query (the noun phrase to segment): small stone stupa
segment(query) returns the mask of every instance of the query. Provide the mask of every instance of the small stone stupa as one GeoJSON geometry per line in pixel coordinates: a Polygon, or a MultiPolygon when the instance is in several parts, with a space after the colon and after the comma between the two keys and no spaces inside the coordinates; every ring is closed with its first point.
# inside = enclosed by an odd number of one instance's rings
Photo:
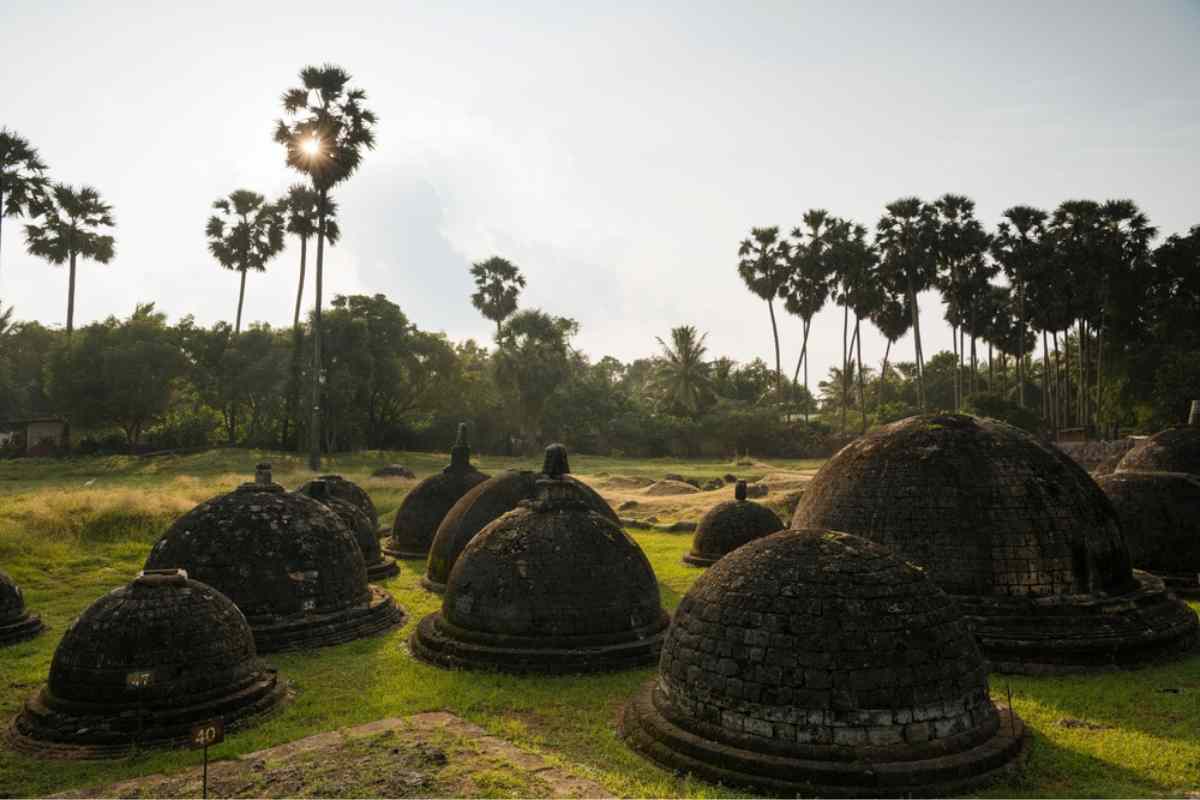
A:
{"type": "Polygon", "coordinates": [[[1162,579],[1167,586],[1181,596],[1200,597],[1200,475],[1178,473],[1118,471],[1096,479],[1117,512],[1133,566],[1151,573],[1162,579]]]}
{"type": "Polygon", "coordinates": [[[617,670],[651,663],[657,658],[669,619],[661,604],[658,585],[651,565],[637,544],[613,520],[592,510],[587,495],[558,471],[538,479],[538,496],[490,523],[465,547],[450,573],[441,610],[422,619],[409,642],[415,656],[438,666],[524,673],[571,673],[617,670]]]}
{"type": "Polygon", "coordinates": [[[9,741],[18,750],[46,756],[76,758],[109,758],[127,755],[133,747],[186,745],[193,724],[221,718],[227,729],[243,727],[276,708],[284,698],[286,684],[257,660],[254,637],[243,615],[230,599],[208,585],[189,578],[183,570],[144,571],[134,581],[101,597],[73,622],[54,653],[47,685],[28,700],[11,727],[9,741]]]}
{"type": "Polygon", "coordinates": [[[577,488],[592,510],[619,524],[617,515],[603,498],[586,484],[570,476],[567,451],[560,443],[546,447],[541,475],[528,471],[507,471],[478,484],[459,499],[446,515],[437,529],[428,556],[426,573],[421,585],[439,594],[444,592],[451,569],[464,548],[487,524],[517,507],[521,502],[536,497],[538,480],[544,476],[557,475],[577,488]]]}
{"type": "Polygon", "coordinates": [[[855,440],[830,459],[810,482],[792,520],[792,527],[846,531],[878,543],[926,570],[932,580],[956,599],[975,628],[983,652],[997,671],[1027,673],[1066,672],[1132,666],[1181,655],[1196,645],[1197,614],[1168,593],[1161,580],[1147,573],[1133,571],[1114,508],[1092,478],[1066,454],[1019,429],[994,420],[952,414],[912,416],[855,440]]]}
{"type": "Polygon", "coordinates": [[[683,562],[694,566],[707,567],[734,550],[751,541],[782,530],[784,526],[780,519],[771,509],[747,499],[747,482],[740,480],[735,483],[735,500],[723,502],[713,507],[702,517],[695,532],[691,551],[683,556],[683,562]]]}
{"type": "Polygon", "coordinates": [[[23,594],[20,588],[4,571],[0,570],[0,648],[32,638],[45,629],[38,615],[30,613],[25,606],[23,594]]]}
{"type": "Polygon", "coordinates": [[[335,498],[350,503],[367,515],[374,530],[379,530],[379,519],[377,510],[368,493],[357,484],[337,474],[320,476],[301,485],[296,491],[309,496],[313,496],[309,491],[310,487],[318,481],[324,484],[328,492],[335,498]]]}
{"type": "Polygon", "coordinates": [[[258,651],[263,653],[336,644],[378,633],[400,624],[405,616],[388,592],[368,584],[366,566],[358,542],[337,513],[305,495],[288,491],[271,480],[270,464],[260,464],[255,481],[207,501],[178,519],[154,546],[146,562],[146,570],[181,569],[229,597],[245,615],[254,634],[258,651]]]}
{"type": "Polygon", "coordinates": [[[378,538],[377,528],[360,506],[351,503],[335,495],[333,490],[340,482],[319,478],[304,484],[303,494],[321,503],[336,512],[354,536],[363,555],[369,582],[376,582],[395,576],[400,571],[394,558],[383,555],[378,538]]]}
{"type": "Polygon", "coordinates": [[[779,797],[960,795],[999,777],[1016,762],[1029,741],[1023,723],[1011,710],[998,710],[990,700],[986,664],[956,603],[920,571],[881,546],[855,536],[821,530],[787,530],[749,542],[723,558],[701,575],[680,603],[666,639],[657,675],[625,707],[619,727],[631,747],[670,770],[779,797]]]}
{"type": "Polygon", "coordinates": [[[1174,472],[1200,475],[1200,424],[1168,428],[1140,442],[1128,451],[1117,465],[1117,471],[1136,472],[1174,472]]]}
{"type": "Polygon", "coordinates": [[[458,426],[457,440],[451,451],[451,463],[442,471],[419,482],[404,498],[394,520],[391,536],[384,549],[389,555],[406,559],[426,558],[438,527],[453,505],[472,488],[486,480],[488,476],[478,471],[470,462],[470,448],[467,441],[467,425],[463,423],[458,426]]]}

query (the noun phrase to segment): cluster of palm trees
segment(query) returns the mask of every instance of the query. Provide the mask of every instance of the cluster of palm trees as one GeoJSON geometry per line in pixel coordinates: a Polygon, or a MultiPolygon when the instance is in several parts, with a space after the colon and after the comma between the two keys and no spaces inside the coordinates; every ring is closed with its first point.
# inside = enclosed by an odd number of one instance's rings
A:
{"type": "Polygon", "coordinates": [[[1017,364],[1016,401],[1024,408],[1030,356],[1035,350],[1037,331],[1043,340],[1042,417],[1052,427],[1094,425],[1104,374],[1104,337],[1108,330],[1126,331],[1137,324],[1152,270],[1150,242],[1157,232],[1132,200],[1066,200],[1053,213],[1023,205],[1006,209],[995,232],[988,232],[976,217],[974,201],[962,195],[946,194],[931,203],[912,196],[888,204],[870,239],[866,227],[815,208],[785,237],[777,227],[754,228],[739,248],[738,272],[749,289],[768,304],[775,347],[776,388],[781,402],[787,399],[781,361],[775,300],[802,322],[802,345],[791,385],[798,387],[801,368],[808,388],[807,347],[812,319],[830,300],[843,307],[842,382],[857,373],[860,407],[865,411],[860,330],[864,319],[875,325],[887,341],[880,383],[882,394],[892,344],[912,329],[918,406],[925,409],[924,364],[918,299],[925,290],[936,289],[944,301],[958,361],[953,410],[961,408],[965,397],[981,388],[977,341],[988,343],[990,370],[993,348],[1017,364]],[[1072,386],[1066,335],[1073,330],[1077,343],[1076,383],[1072,386]]]}
{"type": "Polygon", "coordinates": [[[109,263],[115,255],[115,238],[104,231],[115,227],[111,206],[103,201],[96,189],[86,185],[77,187],[49,180],[47,166],[36,149],[24,138],[6,128],[0,128],[0,237],[4,217],[25,217],[35,221],[25,225],[27,251],[56,265],[68,265],[69,270],[66,332],[69,341],[73,331],[77,263],[80,259],[109,263]]]}

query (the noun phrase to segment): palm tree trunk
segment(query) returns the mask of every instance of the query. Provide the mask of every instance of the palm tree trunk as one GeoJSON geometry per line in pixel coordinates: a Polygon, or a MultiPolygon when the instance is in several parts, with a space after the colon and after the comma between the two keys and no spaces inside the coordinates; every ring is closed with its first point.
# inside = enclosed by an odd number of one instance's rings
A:
{"type": "Polygon", "coordinates": [[[301,237],[301,255],[298,287],[294,315],[294,332],[299,330],[301,310],[306,268],[306,249],[308,236],[301,237]]]}
{"type": "Polygon", "coordinates": [[[848,390],[848,368],[847,364],[848,360],[847,334],[848,330],[848,316],[849,308],[847,303],[844,308],[842,351],[843,356],[841,381],[842,385],[841,398],[841,433],[845,433],[846,429],[848,390]]]}
{"type": "Polygon", "coordinates": [[[857,345],[857,368],[860,411],[862,420],[861,430],[864,435],[867,429],[865,397],[861,347],[860,324],[860,320],[856,312],[855,338],[857,345]]]}
{"type": "Polygon", "coordinates": [[[990,392],[995,392],[996,389],[994,379],[994,355],[993,344],[990,339],[988,342],[988,353],[989,361],[988,365],[989,385],[988,387],[990,392]]]}
{"type": "Polygon", "coordinates": [[[0,261],[2,261],[2,233],[3,221],[4,195],[2,182],[0,182],[0,261]]]}
{"type": "Polygon", "coordinates": [[[76,276],[76,254],[73,250],[69,256],[69,277],[68,296],[67,325],[66,329],[68,342],[70,341],[73,331],[73,325],[75,298],[76,276]]]}
{"type": "Polygon", "coordinates": [[[893,341],[889,339],[885,348],[885,353],[882,364],[880,376],[880,381],[879,394],[877,400],[877,417],[881,414],[881,410],[884,402],[884,391],[886,387],[886,377],[888,362],[890,351],[893,341]]]}
{"type": "Polygon", "coordinates": [[[773,310],[773,302],[768,298],[768,305],[773,335],[775,351],[776,368],[777,402],[781,402],[783,400],[780,346],[776,320],[773,310]]]}
{"type": "Polygon", "coordinates": [[[1018,294],[1019,334],[1017,371],[1018,391],[1018,403],[1021,408],[1025,408],[1025,352],[1024,348],[1026,332],[1025,305],[1025,287],[1022,280],[1019,284],[1018,294]]]}
{"type": "MultiPolygon", "coordinates": [[[[1097,328],[1096,347],[1096,390],[1095,394],[1096,400],[1096,417],[1098,423],[1101,411],[1103,374],[1102,370],[1103,362],[1103,335],[1104,325],[1103,308],[1101,308],[1099,324],[1097,328]]],[[[1107,436],[1101,428],[1101,439],[1107,439],[1107,436]]]]}
{"type": "Polygon", "coordinates": [[[953,387],[954,393],[954,410],[958,412],[960,404],[960,398],[959,375],[960,367],[958,337],[958,327],[952,324],[952,347],[956,365],[953,387]]]}
{"type": "Polygon", "coordinates": [[[916,371],[918,386],[918,407],[923,413],[926,407],[923,374],[923,364],[919,317],[919,310],[912,280],[911,272],[906,271],[907,285],[910,304],[910,311],[914,336],[914,345],[916,364],[916,371]]]}
{"type": "Polygon", "coordinates": [[[1047,334],[1044,328],[1042,331],[1043,355],[1043,372],[1041,381],[1042,395],[1042,415],[1043,423],[1048,423],[1050,415],[1049,409],[1050,391],[1048,380],[1050,373],[1047,334]]]}
{"type": "Polygon", "coordinates": [[[241,271],[239,295],[235,325],[235,337],[240,334],[240,323],[242,314],[244,299],[244,293],[246,278],[246,270],[242,269],[241,271]]]}
{"type": "MultiPolygon", "coordinates": [[[[793,379],[793,386],[797,385],[801,366],[806,364],[807,343],[810,329],[810,320],[803,320],[803,331],[802,350],[798,360],[796,370],[793,379]]],[[[807,377],[807,370],[805,367],[805,395],[807,395],[808,384],[807,377]]],[[[805,421],[808,422],[808,412],[807,403],[805,403],[805,421]]]]}
{"type": "Polygon", "coordinates": [[[311,412],[309,468],[314,471],[319,471],[321,467],[321,384],[322,364],[321,341],[321,313],[323,282],[323,255],[327,198],[327,190],[321,190],[318,221],[315,292],[315,304],[313,320],[313,366],[311,380],[312,404],[311,412]]]}

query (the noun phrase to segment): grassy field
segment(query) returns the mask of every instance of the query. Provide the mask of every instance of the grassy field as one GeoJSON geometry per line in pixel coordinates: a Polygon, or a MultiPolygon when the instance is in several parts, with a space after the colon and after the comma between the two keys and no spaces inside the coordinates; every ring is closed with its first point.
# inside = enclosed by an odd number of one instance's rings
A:
{"type": "MultiPolygon", "coordinates": [[[[308,653],[268,657],[292,683],[297,695],[284,711],[257,728],[233,736],[212,751],[214,759],[258,750],[330,729],[424,711],[447,710],[602,785],[617,795],[721,797],[736,794],[662,771],[626,750],[614,732],[619,706],[654,672],[653,668],[601,676],[527,678],[441,671],[413,660],[405,643],[415,621],[438,606],[439,599],[418,587],[424,564],[405,561],[400,575],[383,584],[410,613],[405,627],[380,637],[308,653]]],[[[184,457],[136,459],[122,457],[48,461],[0,462],[0,565],[23,586],[30,607],[41,614],[52,630],[31,642],[0,650],[0,717],[6,723],[45,679],[54,647],[69,621],[103,593],[133,577],[153,543],[175,517],[200,501],[250,478],[256,460],[273,461],[276,480],[291,488],[309,476],[300,458],[286,454],[231,450],[184,457]]],[[[1011,687],[1015,708],[1034,730],[1035,744],[1022,777],[987,791],[989,796],[1181,796],[1200,790],[1200,657],[1137,672],[1070,678],[993,678],[993,696],[1002,701],[1011,687]]],[[[27,796],[112,783],[140,775],[174,771],[197,764],[197,752],[154,752],[114,763],[48,763],[0,750],[0,796],[27,796]]],[[[365,453],[329,461],[327,468],[364,483],[387,522],[411,482],[368,479],[370,469],[395,460],[424,476],[446,464],[445,454],[365,453]]],[[[700,572],[679,563],[691,535],[632,531],[656,568],[665,604],[672,610],[700,572]]],[[[721,462],[571,457],[574,472],[660,477],[667,471],[706,477],[754,469],[721,462]]],[[[535,784],[497,782],[475,788],[491,797],[527,794],[535,784]]],[[[484,471],[519,465],[518,460],[477,458],[484,471]]],[[[813,462],[771,462],[776,467],[811,467],[813,462]]]]}

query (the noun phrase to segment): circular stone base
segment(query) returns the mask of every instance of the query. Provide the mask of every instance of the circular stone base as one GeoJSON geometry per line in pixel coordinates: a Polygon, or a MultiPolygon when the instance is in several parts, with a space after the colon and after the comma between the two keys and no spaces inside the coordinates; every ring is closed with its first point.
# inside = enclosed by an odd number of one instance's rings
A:
{"type": "Polygon", "coordinates": [[[409,639],[411,651],[417,658],[437,666],[455,669],[474,669],[514,673],[557,674],[614,671],[653,664],[657,661],[669,623],[667,612],[654,624],[622,633],[603,636],[556,636],[538,637],[492,634],[464,629],[447,622],[439,611],[423,617],[409,639]]]}
{"type": "Polygon", "coordinates": [[[261,624],[250,621],[259,654],[320,647],[338,644],[377,634],[402,624],[406,614],[387,591],[370,585],[371,597],[369,603],[329,614],[311,614],[272,624],[261,624]]]}
{"type": "Polygon", "coordinates": [[[0,647],[15,644],[33,638],[43,631],[45,627],[38,615],[28,613],[23,617],[13,622],[0,624],[0,647]]]}
{"type": "Polygon", "coordinates": [[[994,671],[1021,674],[1056,674],[1136,667],[1183,655],[1196,646],[1198,634],[1197,614],[1168,591],[1161,579],[1142,571],[1133,571],[1138,587],[1123,596],[1079,595],[1038,598],[955,596],[974,629],[982,651],[994,671]]]}
{"type": "Polygon", "coordinates": [[[446,584],[437,582],[432,580],[426,575],[421,578],[421,583],[422,587],[431,592],[440,595],[445,595],[446,584]]]}
{"type": "Polygon", "coordinates": [[[1156,573],[1155,576],[1162,580],[1166,588],[1180,597],[1190,599],[1200,599],[1200,573],[1170,574],[1156,573]]]}
{"type": "Polygon", "coordinates": [[[367,565],[367,569],[368,581],[375,582],[387,579],[393,577],[399,573],[399,567],[394,558],[382,556],[380,561],[367,565]]]}
{"type": "Polygon", "coordinates": [[[720,557],[712,557],[690,551],[681,558],[682,562],[688,565],[702,568],[710,566],[718,561],[720,557]]]}
{"type": "Polygon", "coordinates": [[[237,689],[220,696],[184,706],[140,708],[135,704],[97,704],[69,702],[50,697],[46,687],[27,701],[20,715],[13,720],[7,732],[7,744],[14,750],[40,757],[88,760],[125,757],[136,747],[181,747],[189,745],[192,725],[220,717],[229,731],[249,727],[277,710],[287,695],[287,682],[279,679],[274,670],[266,669],[237,689]]]}
{"type": "Polygon", "coordinates": [[[653,678],[625,705],[620,722],[620,734],[633,749],[670,770],[688,772],[713,783],[750,788],[770,796],[873,797],[958,795],[999,778],[1015,766],[1027,748],[1030,736],[1020,718],[1009,711],[1000,709],[998,729],[987,738],[957,753],[931,751],[922,757],[888,761],[886,748],[877,748],[879,759],[853,760],[847,751],[833,746],[813,747],[813,758],[763,753],[734,747],[696,735],[672,723],[655,708],[653,697],[658,678],[653,678]]]}
{"type": "Polygon", "coordinates": [[[397,559],[408,560],[422,560],[427,558],[428,554],[428,550],[422,552],[396,549],[392,546],[390,538],[388,544],[382,547],[382,552],[397,559]]]}

